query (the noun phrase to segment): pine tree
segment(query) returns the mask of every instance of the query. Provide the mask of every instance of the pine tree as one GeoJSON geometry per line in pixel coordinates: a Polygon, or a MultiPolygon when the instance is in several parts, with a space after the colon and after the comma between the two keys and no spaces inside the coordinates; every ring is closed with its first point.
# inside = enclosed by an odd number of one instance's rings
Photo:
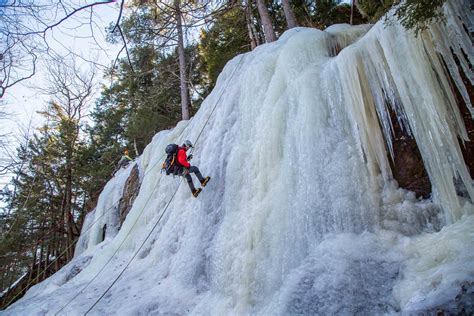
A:
{"type": "MultiPolygon", "coordinates": [[[[413,30],[417,34],[428,27],[432,23],[438,23],[444,20],[443,13],[439,10],[446,1],[447,0],[410,0],[399,2],[401,1],[381,0],[359,0],[355,2],[359,11],[372,22],[376,22],[395,5],[397,5],[394,14],[394,18],[398,20],[406,29],[413,30]]],[[[393,20],[391,17],[387,17],[384,21],[389,23],[393,20]]]]}
{"type": "Polygon", "coordinates": [[[215,84],[218,76],[227,62],[238,54],[246,52],[250,50],[250,39],[247,30],[245,9],[239,6],[237,6],[218,16],[210,29],[201,31],[199,50],[199,55],[202,62],[202,69],[199,70],[205,74],[206,81],[210,90],[215,84]]]}
{"type": "Polygon", "coordinates": [[[175,52],[178,63],[178,70],[181,110],[182,119],[186,120],[190,118],[190,101],[189,80],[190,76],[189,69],[189,60],[186,53],[186,43],[185,39],[189,28],[200,21],[206,15],[208,2],[201,2],[174,0],[157,2],[153,1],[140,0],[132,3],[137,10],[132,13],[130,17],[123,22],[123,28],[127,37],[135,47],[141,47],[148,46],[153,48],[161,53],[169,52],[171,47],[176,48],[175,52]]]}
{"type": "Polygon", "coordinates": [[[75,242],[79,235],[85,211],[86,191],[81,187],[88,178],[76,172],[83,156],[79,155],[85,145],[81,130],[83,114],[92,94],[92,82],[93,74],[83,74],[73,67],[69,68],[61,64],[50,64],[49,85],[45,90],[53,99],[45,111],[40,112],[47,120],[29,140],[18,148],[18,157],[21,162],[15,172],[11,185],[14,189],[14,194],[9,193],[5,195],[9,210],[6,217],[2,218],[2,231],[0,253],[2,257],[0,272],[3,285],[22,275],[29,285],[40,281],[58,269],[73,257],[75,242]],[[55,259],[55,265],[50,268],[50,263],[55,259]]]}

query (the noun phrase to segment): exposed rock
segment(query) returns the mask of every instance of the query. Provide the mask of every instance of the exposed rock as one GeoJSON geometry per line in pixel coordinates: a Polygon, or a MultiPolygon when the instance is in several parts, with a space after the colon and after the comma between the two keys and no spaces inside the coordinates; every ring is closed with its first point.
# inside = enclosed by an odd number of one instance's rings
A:
{"type": "MultiPolygon", "coordinates": [[[[470,172],[471,178],[474,178],[474,117],[472,117],[456,86],[453,83],[452,86],[455,93],[456,99],[463,118],[470,141],[465,143],[460,142],[461,147],[465,162],[470,172]]],[[[461,70],[461,76],[468,93],[471,103],[474,104],[474,88],[461,70]]]]}
{"type": "Polygon", "coordinates": [[[82,258],[66,271],[65,274],[64,283],[68,282],[70,280],[80,273],[84,268],[88,266],[92,258],[92,256],[87,256],[82,258]]]}
{"type": "MultiPolygon", "coordinates": [[[[393,112],[391,117],[395,132],[395,135],[393,140],[394,160],[392,168],[394,177],[402,188],[415,192],[418,197],[428,197],[431,193],[431,184],[415,140],[409,137],[409,135],[402,130],[393,112]]],[[[451,79],[451,86],[455,94],[457,103],[464,121],[470,141],[462,143],[459,139],[464,159],[472,178],[474,178],[474,119],[471,115],[462,97],[453,81],[451,79]]],[[[459,70],[465,86],[468,92],[471,103],[474,103],[474,88],[466,77],[458,64],[459,70]]],[[[455,55],[455,61],[458,61],[455,55]]]]}
{"type": "Polygon", "coordinates": [[[133,205],[133,203],[139,192],[141,183],[140,182],[139,171],[138,164],[135,164],[124,186],[123,193],[118,205],[118,208],[120,216],[120,228],[133,205]]]}
{"type": "Polygon", "coordinates": [[[444,316],[445,315],[473,315],[474,311],[474,282],[465,282],[460,284],[459,292],[456,296],[455,299],[444,303],[442,305],[434,307],[431,309],[423,311],[423,314],[430,315],[444,316]]]}
{"type": "Polygon", "coordinates": [[[395,113],[391,110],[391,119],[394,130],[394,137],[392,141],[394,154],[394,158],[392,166],[393,175],[400,187],[412,191],[419,197],[427,198],[431,193],[431,184],[415,139],[411,138],[406,131],[402,130],[401,126],[396,118],[395,113]]]}

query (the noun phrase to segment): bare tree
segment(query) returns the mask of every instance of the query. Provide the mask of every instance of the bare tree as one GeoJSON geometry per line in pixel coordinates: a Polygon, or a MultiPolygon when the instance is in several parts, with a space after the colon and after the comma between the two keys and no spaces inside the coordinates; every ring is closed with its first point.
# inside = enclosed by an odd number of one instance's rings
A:
{"type": "MultiPolygon", "coordinates": [[[[96,41],[98,47],[99,47],[92,28],[98,24],[94,21],[95,16],[93,8],[100,5],[116,4],[118,0],[110,0],[96,1],[83,5],[78,5],[77,1],[51,0],[34,1],[28,0],[5,0],[0,2],[0,99],[4,96],[6,90],[17,84],[34,76],[37,71],[37,64],[43,55],[51,55],[55,53],[50,42],[54,40],[52,35],[53,31],[66,21],[74,20],[80,25],[90,25],[89,37],[96,41]],[[80,16],[82,12],[87,13],[80,16]]],[[[119,21],[125,0],[122,0],[120,14],[118,19],[119,21]]],[[[68,53],[74,56],[73,50],[68,53]]],[[[64,42],[59,44],[65,46],[64,42]]]]}
{"type": "MultiPolygon", "coordinates": [[[[6,118],[6,112],[4,110],[4,105],[5,107],[4,101],[0,99],[0,122],[5,120],[6,118]]],[[[4,137],[7,135],[2,133],[4,133],[4,131],[2,130],[0,130],[0,146],[4,144],[4,137]]],[[[2,123],[1,125],[3,125],[2,123]]]]}
{"type": "Polygon", "coordinates": [[[49,111],[40,113],[47,117],[50,126],[44,126],[54,130],[60,137],[61,150],[64,154],[63,168],[64,173],[60,175],[62,178],[56,182],[62,196],[61,207],[61,215],[63,222],[66,240],[67,257],[68,261],[73,256],[71,244],[73,244],[75,236],[79,234],[78,227],[74,220],[75,216],[83,214],[74,214],[73,203],[75,195],[73,191],[74,174],[75,170],[74,163],[78,143],[81,133],[81,128],[86,110],[93,95],[94,80],[96,75],[94,68],[87,72],[81,71],[76,65],[74,61],[70,65],[57,61],[49,63],[48,87],[42,90],[52,98],[49,108],[49,111]]]}
{"type": "MultiPolygon", "coordinates": [[[[11,153],[11,149],[9,147],[9,143],[8,139],[11,133],[0,127],[0,176],[3,176],[9,173],[11,162],[14,157],[11,153]]],[[[8,120],[9,117],[5,111],[5,102],[0,98],[0,126],[5,126],[4,122],[8,120]]]]}
{"type": "Polygon", "coordinates": [[[257,6],[258,11],[261,18],[262,24],[264,30],[265,38],[266,42],[272,42],[277,40],[277,39],[266,5],[265,0],[256,0],[257,6]]]}

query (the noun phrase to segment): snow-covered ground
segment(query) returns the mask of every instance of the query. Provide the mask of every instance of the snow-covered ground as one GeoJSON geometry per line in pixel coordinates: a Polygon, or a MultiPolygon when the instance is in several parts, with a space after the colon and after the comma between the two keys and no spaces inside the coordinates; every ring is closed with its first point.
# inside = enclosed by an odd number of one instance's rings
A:
{"type": "Polygon", "coordinates": [[[20,300],[2,313],[6,315],[83,315],[128,315],[195,314],[202,315],[373,314],[430,311],[440,308],[455,311],[462,304],[473,310],[472,302],[464,294],[474,281],[474,229],[473,184],[462,158],[456,137],[467,137],[444,70],[436,54],[443,54],[453,77],[464,95],[465,91],[449,50],[449,45],[459,54],[461,47],[473,65],[473,48],[456,17],[465,15],[462,0],[448,3],[448,25],[435,27],[417,39],[396,24],[385,28],[382,24],[353,27],[338,24],[325,31],[298,28],[285,32],[277,42],[260,46],[252,52],[238,56],[227,64],[214,90],[193,119],[179,123],[175,129],[158,133],[138,161],[143,182],[139,194],[120,231],[115,207],[130,169],[120,171],[106,186],[95,211],[87,219],[75,259],[55,275],[34,287],[20,300]],[[402,123],[416,139],[433,185],[433,199],[419,202],[411,192],[397,188],[389,168],[390,142],[387,149],[384,141],[391,133],[386,106],[387,99],[394,106],[402,123]],[[187,138],[197,146],[192,163],[212,178],[197,200],[192,197],[185,182],[159,173],[166,144],[182,142],[187,138]],[[468,197],[461,198],[455,193],[454,175],[465,186],[468,197]],[[333,57],[335,43],[345,49],[333,57]],[[104,223],[108,226],[105,241],[101,237],[104,223]]]}

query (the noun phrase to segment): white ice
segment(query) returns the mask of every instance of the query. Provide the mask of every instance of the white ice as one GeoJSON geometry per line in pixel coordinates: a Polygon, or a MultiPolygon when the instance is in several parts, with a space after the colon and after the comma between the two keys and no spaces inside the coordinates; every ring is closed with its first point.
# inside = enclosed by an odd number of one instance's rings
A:
{"type": "MultiPolygon", "coordinates": [[[[447,74],[436,54],[448,54],[454,37],[463,39],[456,49],[467,43],[457,16],[465,2],[452,1],[447,9],[449,26],[438,26],[417,38],[397,24],[387,27],[379,23],[371,27],[333,26],[326,32],[298,27],[286,32],[276,42],[263,45],[230,61],[219,77],[216,87],[193,119],[179,123],[174,129],[158,133],[142,155],[139,164],[142,180],[140,192],[121,229],[101,242],[101,225],[117,220],[117,215],[101,222],[100,216],[115,203],[126,179],[126,171],[117,175],[102,193],[95,213],[88,217],[77,257],[53,277],[32,288],[24,298],[2,313],[9,315],[81,315],[87,312],[112,283],[117,281],[91,311],[91,315],[151,315],[166,314],[227,315],[256,314],[266,315],[309,314],[378,314],[449,308],[464,282],[473,282],[474,218],[472,182],[460,152],[457,137],[466,138],[465,129],[447,81],[447,74]],[[404,127],[415,137],[433,186],[433,199],[419,202],[412,193],[396,187],[389,165],[392,128],[387,115],[387,106],[393,107],[404,127]],[[188,138],[197,145],[192,163],[212,178],[197,200],[181,180],[159,174],[166,144],[182,142],[188,138]],[[455,181],[463,183],[468,195],[465,199],[457,195],[455,181]]],[[[447,61],[451,74],[458,84],[452,65],[447,61]]]]}

